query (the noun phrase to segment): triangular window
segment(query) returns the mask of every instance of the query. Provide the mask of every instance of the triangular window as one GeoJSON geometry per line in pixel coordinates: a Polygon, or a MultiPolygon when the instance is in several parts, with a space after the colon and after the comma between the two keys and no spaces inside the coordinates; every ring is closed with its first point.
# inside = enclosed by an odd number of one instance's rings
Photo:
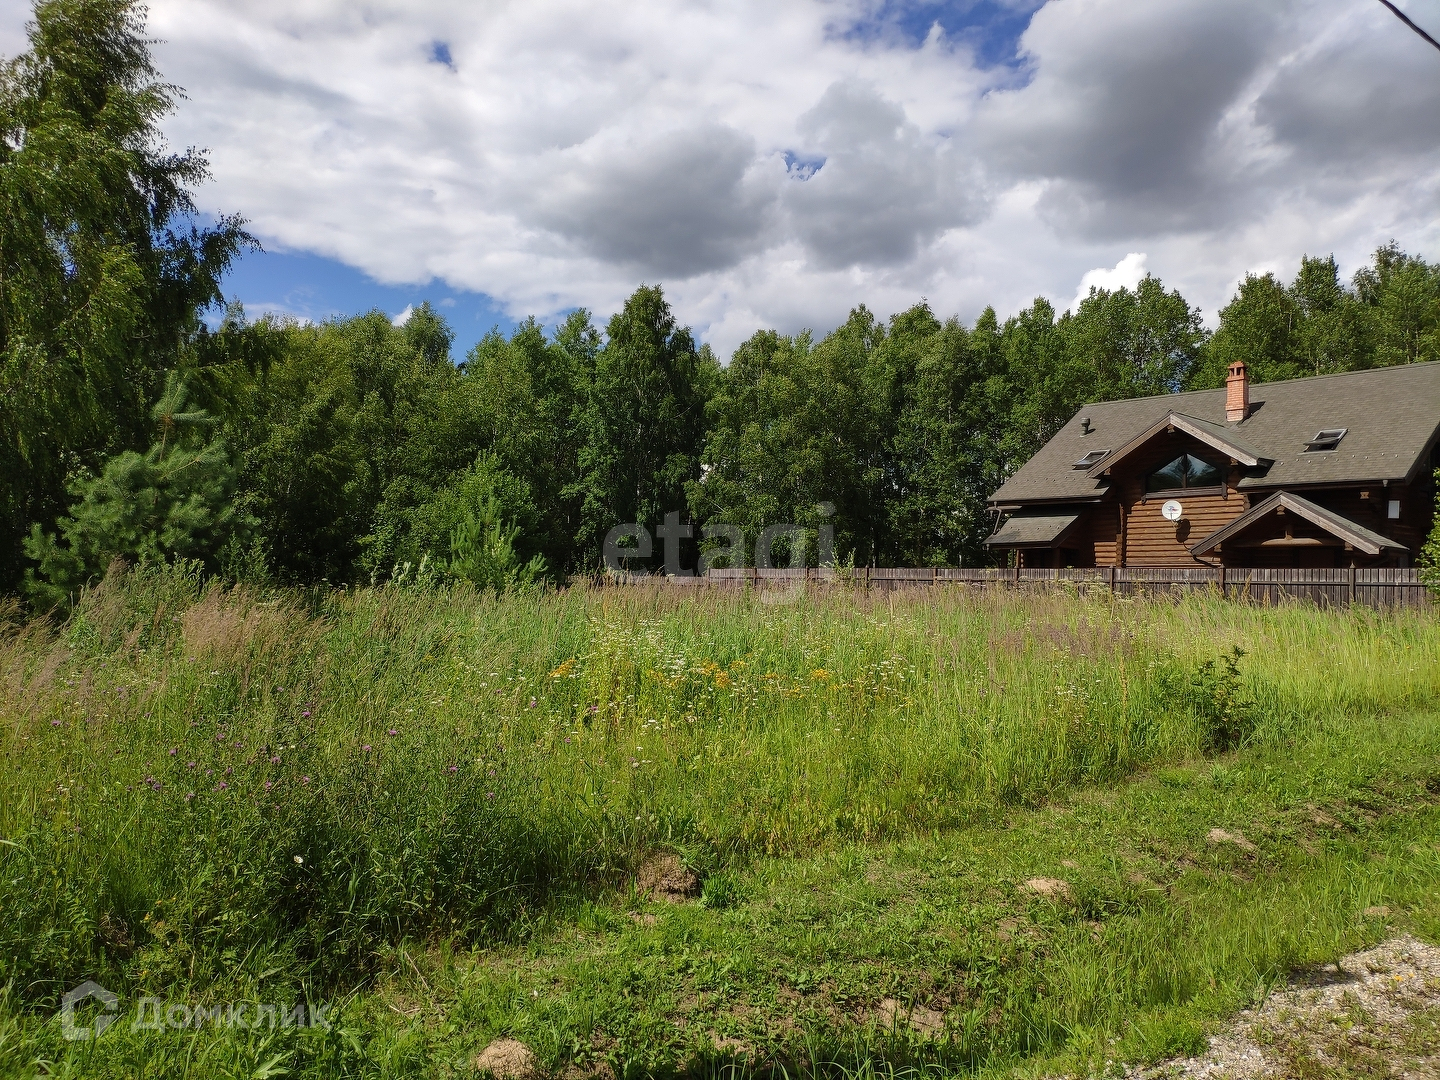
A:
{"type": "Polygon", "coordinates": [[[1186,453],[1148,476],[1146,486],[1147,493],[1181,490],[1192,488],[1217,488],[1223,485],[1223,475],[1220,469],[1198,458],[1186,453]]]}

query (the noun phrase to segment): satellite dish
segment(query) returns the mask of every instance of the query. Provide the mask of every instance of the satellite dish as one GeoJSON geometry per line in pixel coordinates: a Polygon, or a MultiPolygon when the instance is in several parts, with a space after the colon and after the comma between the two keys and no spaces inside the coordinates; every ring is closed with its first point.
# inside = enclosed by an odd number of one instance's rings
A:
{"type": "Polygon", "coordinates": [[[1183,514],[1183,508],[1181,503],[1177,500],[1172,499],[1166,501],[1163,505],[1161,509],[1162,516],[1167,520],[1173,522],[1179,521],[1183,514]]]}

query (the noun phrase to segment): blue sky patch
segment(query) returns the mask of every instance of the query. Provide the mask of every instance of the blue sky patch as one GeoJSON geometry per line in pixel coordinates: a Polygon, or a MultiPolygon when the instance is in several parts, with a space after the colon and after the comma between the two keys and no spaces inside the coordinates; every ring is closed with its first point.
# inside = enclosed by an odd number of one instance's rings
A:
{"type": "Polygon", "coordinates": [[[441,64],[455,71],[455,67],[448,43],[439,40],[432,42],[429,52],[429,61],[441,64]]]}
{"type": "Polygon", "coordinates": [[[443,314],[456,334],[452,355],[457,361],[493,327],[508,335],[516,324],[492,298],[482,293],[454,289],[437,280],[424,285],[391,286],[378,283],[362,272],[329,258],[305,253],[252,252],[239,259],[221,284],[227,301],[240,301],[251,319],[267,313],[289,315],[317,322],[379,309],[392,318],[427,300],[443,314]]]}
{"type": "Polygon", "coordinates": [[[825,165],[827,159],[823,156],[815,158],[803,158],[791,151],[785,151],[783,156],[789,176],[793,179],[804,181],[809,179],[825,165]]]}
{"type": "Polygon", "coordinates": [[[1016,66],[1019,62],[1017,54],[1018,43],[1034,12],[1044,5],[1044,0],[881,0],[869,18],[849,28],[845,36],[862,40],[874,40],[896,33],[916,47],[925,40],[934,24],[939,23],[949,39],[966,42],[975,52],[977,62],[983,66],[1016,66]]]}

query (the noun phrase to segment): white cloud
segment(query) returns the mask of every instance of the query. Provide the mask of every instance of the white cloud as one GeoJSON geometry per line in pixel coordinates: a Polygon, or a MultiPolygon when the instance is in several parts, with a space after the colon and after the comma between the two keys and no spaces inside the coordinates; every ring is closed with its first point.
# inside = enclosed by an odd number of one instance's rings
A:
{"type": "MultiPolygon", "coordinates": [[[[1334,253],[1347,273],[1392,236],[1412,250],[1440,255],[1440,60],[1380,5],[1344,0],[1166,0],[1051,0],[1039,8],[1021,42],[1021,69],[979,67],[970,46],[935,29],[919,46],[897,34],[846,35],[851,21],[886,8],[875,0],[740,0],[718,5],[675,0],[366,0],[150,0],[158,66],[189,95],[166,129],[173,144],[209,146],[216,180],[200,192],[203,207],[244,213],[267,245],[335,257],[389,284],[443,281],[494,296],[511,314],[549,316],[572,305],[610,313],[640,281],[663,282],[676,310],[724,355],[757,326],[829,328],[861,301],[884,315],[927,297],[935,310],[972,319],[987,302],[1006,314],[1041,294],[1063,304],[1092,267],[1124,267],[1127,252],[1147,252],[1146,267],[1213,317],[1245,270],[1296,267],[1301,253],[1334,253]]],[[[1440,27],[1440,0],[1409,0],[1411,16],[1440,27]]],[[[9,40],[27,15],[16,0],[1,0],[9,40]]]]}
{"type": "Polygon", "coordinates": [[[1088,271],[1082,276],[1075,296],[1067,309],[1071,311],[1077,310],[1081,302],[1086,299],[1092,289],[1114,291],[1123,288],[1133,290],[1148,273],[1146,254],[1133,252],[1128,254],[1112,268],[1100,267],[1088,271]]]}
{"type": "Polygon", "coordinates": [[[392,325],[396,327],[402,327],[406,325],[413,314],[414,308],[413,304],[407,304],[403,310],[394,316],[391,320],[392,325]]]}

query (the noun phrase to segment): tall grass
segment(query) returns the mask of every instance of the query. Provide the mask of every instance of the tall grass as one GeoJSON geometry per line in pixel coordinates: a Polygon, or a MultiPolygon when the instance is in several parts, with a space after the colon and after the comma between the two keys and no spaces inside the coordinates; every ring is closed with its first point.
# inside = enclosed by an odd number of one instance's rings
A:
{"type": "Polygon", "coordinates": [[[1202,753],[1221,737],[1278,742],[1361,715],[1434,705],[1440,698],[1440,626],[1427,614],[1251,608],[1200,596],[1181,603],[943,590],[888,597],[845,591],[776,596],[641,589],[510,597],[386,588],[307,595],[226,590],[175,571],[140,571],[107,579],[60,627],[11,617],[0,650],[0,976],[22,1000],[43,1007],[79,978],[103,975],[144,993],[185,984],[200,994],[240,983],[341,986],[362,977],[380,945],[418,935],[487,939],[524,935],[555,896],[604,886],[657,846],[678,850],[703,873],[755,854],[789,854],[833,842],[900,837],[989,818],[1067,787],[1202,753]]]}

